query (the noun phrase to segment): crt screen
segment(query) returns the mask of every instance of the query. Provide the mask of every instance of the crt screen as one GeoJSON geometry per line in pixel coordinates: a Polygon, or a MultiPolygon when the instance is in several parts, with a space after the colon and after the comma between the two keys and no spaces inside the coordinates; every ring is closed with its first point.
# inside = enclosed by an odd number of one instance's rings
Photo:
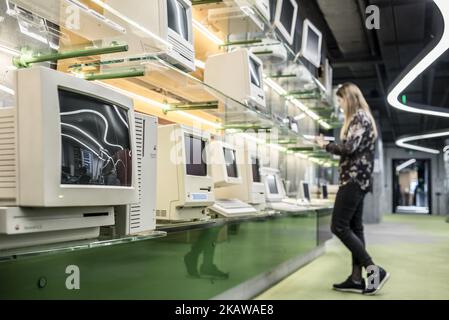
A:
{"type": "Polygon", "coordinates": [[[280,22],[289,33],[292,29],[292,25],[294,17],[294,7],[291,0],[283,0],[282,9],[281,8],[280,22]]]}
{"type": "Polygon", "coordinates": [[[167,0],[168,27],[177,33],[186,40],[189,41],[189,36],[188,21],[187,10],[182,3],[178,0],[167,0]]]}
{"type": "Polygon", "coordinates": [[[251,58],[249,59],[250,63],[249,62],[250,71],[251,83],[256,86],[260,88],[261,88],[260,66],[256,61],[251,58]]]}
{"type": "Polygon", "coordinates": [[[206,142],[202,139],[198,137],[189,134],[185,134],[185,144],[186,166],[186,171],[187,175],[198,176],[207,176],[207,165],[205,161],[204,162],[206,142]]]}
{"type": "Polygon", "coordinates": [[[276,176],[274,175],[268,175],[266,178],[270,194],[279,194],[276,180],[276,176]]]}
{"type": "Polygon", "coordinates": [[[230,178],[238,178],[236,154],[235,150],[234,150],[227,148],[223,148],[224,155],[226,168],[227,172],[227,176],[230,178]]]}
{"type": "Polygon", "coordinates": [[[311,197],[310,199],[309,184],[307,183],[303,183],[304,198],[310,201],[311,197]]]}
{"type": "Polygon", "coordinates": [[[307,45],[306,49],[308,53],[309,56],[315,60],[319,60],[321,59],[320,54],[321,56],[321,52],[319,52],[319,46],[320,36],[316,33],[310,28],[308,28],[308,32],[307,45]]]}
{"type": "Polygon", "coordinates": [[[102,100],[78,93],[63,89],[59,89],[59,94],[62,150],[61,159],[61,185],[77,185],[132,186],[132,155],[131,151],[128,113],[124,108],[102,100]]]}
{"type": "Polygon", "coordinates": [[[322,187],[323,199],[328,199],[328,192],[327,185],[323,185],[322,187]]]}
{"type": "Polygon", "coordinates": [[[262,182],[261,181],[260,170],[259,172],[260,167],[260,163],[258,158],[252,158],[252,168],[253,182],[258,183],[262,182]]]}

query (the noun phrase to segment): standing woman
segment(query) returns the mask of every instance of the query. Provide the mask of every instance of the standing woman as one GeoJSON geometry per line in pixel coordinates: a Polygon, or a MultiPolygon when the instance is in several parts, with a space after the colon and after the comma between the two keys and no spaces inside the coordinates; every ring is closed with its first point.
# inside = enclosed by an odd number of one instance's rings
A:
{"type": "Polygon", "coordinates": [[[375,264],[365,248],[365,243],[363,223],[363,201],[366,194],[372,191],[372,175],[374,159],[375,145],[378,135],[375,122],[368,105],[360,89],[352,83],[345,83],[337,91],[338,103],[344,112],[345,118],[344,124],[340,134],[341,144],[325,142],[323,136],[317,137],[317,143],[328,152],[341,156],[339,167],[340,185],[336,197],[332,219],[331,230],[352,253],[352,274],[343,282],[332,287],[336,290],[361,293],[371,295],[377,293],[389,278],[389,274],[381,267],[375,264]],[[362,276],[362,267],[366,269],[369,282],[366,284],[362,276]]]}

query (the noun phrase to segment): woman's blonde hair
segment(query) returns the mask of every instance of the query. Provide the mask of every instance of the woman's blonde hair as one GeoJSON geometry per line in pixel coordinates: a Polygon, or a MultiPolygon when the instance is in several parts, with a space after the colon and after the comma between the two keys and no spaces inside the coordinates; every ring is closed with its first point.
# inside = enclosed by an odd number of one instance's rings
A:
{"type": "Polygon", "coordinates": [[[347,104],[347,107],[344,111],[345,118],[343,126],[340,133],[340,137],[342,140],[346,138],[348,131],[350,122],[351,122],[354,115],[361,109],[366,112],[372,123],[374,134],[377,139],[378,133],[376,123],[370,109],[368,104],[361,91],[355,84],[351,83],[344,83],[337,91],[337,96],[345,100],[347,104]]]}

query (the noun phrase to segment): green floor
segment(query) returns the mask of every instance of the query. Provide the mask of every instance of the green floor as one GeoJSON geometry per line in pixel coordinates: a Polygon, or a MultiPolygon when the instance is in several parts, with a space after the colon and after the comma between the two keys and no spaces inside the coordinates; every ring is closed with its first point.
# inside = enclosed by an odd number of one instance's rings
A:
{"type": "Polygon", "coordinates": [[[257,299],[449,299],[449,225],[443,217],[395,215],[386,215],[382,224],[366,226],[368,249],[375,262],[385,267],[391,274],[391,278],[380,293],[372,298],[356,294],[336,292],[330,289],[333,283],[344,279],[350,273],[350,255],[346,248],[336,239],[329,241],[326,246],[326,254],[309,264],[260,295],[257,299]]]}

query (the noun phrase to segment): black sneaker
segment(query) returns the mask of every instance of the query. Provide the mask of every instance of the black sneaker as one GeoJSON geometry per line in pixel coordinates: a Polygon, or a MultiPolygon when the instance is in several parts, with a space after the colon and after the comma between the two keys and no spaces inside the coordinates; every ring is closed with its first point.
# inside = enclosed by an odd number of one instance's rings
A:
{"type": "Polygon", "coordinates": [[[343,282],[339,284],[335,284],[333,285],[333,289],[339,291],[344,292],[363,293],[365,290],[365,282],[363,279],[358,283],[354,282],[351,277],[347,277],[349,278],[343,282]]]}
{"type": "Polygon", "coordinates": [[[367,286],[365,290],[364,289],[363,294],[368,295],[374,295],[379,292],[388,280],[390,278],[390,274],[380,266],[377,266],[378,270],[377,274],[374,274],[374,271],[371,272],[371,274],[368,274],[367,286]]]}

